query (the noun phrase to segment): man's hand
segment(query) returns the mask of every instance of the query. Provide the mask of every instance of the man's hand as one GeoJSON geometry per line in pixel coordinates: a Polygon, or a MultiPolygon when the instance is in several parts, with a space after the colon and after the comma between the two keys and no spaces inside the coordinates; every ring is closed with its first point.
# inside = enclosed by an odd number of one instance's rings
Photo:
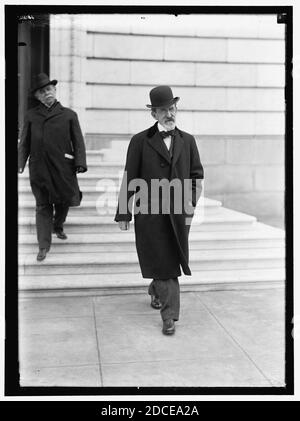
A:
{"type": "Polygon", "coordinates": [[[79,167],[76,167],[76,173],[81,173],[85,172],[85,168],[81,166],[77,166],[79,167]]]}
{"type": "Polygon", "coordinates": [[[129,228],[130,222],[128,221],[121,221],[117,222],[119,223],[119,228],[122,230],[129,230],[129,228]]]}

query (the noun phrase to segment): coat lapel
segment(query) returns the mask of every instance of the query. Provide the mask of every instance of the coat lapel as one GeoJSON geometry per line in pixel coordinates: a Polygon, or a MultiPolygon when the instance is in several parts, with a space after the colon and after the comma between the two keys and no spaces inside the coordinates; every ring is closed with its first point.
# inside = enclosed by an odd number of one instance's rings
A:
{"type": "Polygon", "coordinates": [[[41,103],[40,103],[37,109],[38,114],[42,115],[44,118],[47,117],[48,113],[48,111],[46,107],[41,103]]]}
{"type": "Polygon", "coordinates": [[[44,117],[46,119],[52,118],[54,116],[60,114],[63,110],[63,106],[57,101],[53,108],[49,110],[41,103],[39,105],[38,109],[38,113],[44,117]]]}
{"type": "Polygon", "coordinates": [[[152,127],[150,128],[148,132],[148,136],[147,140],[151,147],[155,149],[168,163],[171,163],[171,159],[167,149],[158,130],[157,129],[157,123],[152,127]]]}
{"type": "Polygon", "coordinates": [[[182,135],[182,133],[177,128],[175,136],[173,140],[174,143],[173,148],[173,152],[172,165],[173,167],[176,163],[180,155],[184,143],[182,135]]]}
{"type": "Polygon", "coordinates": [[[57,102],[53,107],[52,109],[46,111],[47,113],[47,117],[48,119],[53,117],[62,113],[63,109],[63,106],[59,103],[61,102],[57,102]]]}
{"type": "Polygon", "coordinates": [[[175,136],[173,140],[173,152],[172,161],[167,149],[161,137],[157,128],[157,123],[148,130],[148,142],[162,157],[166,159],[168,163],[172,163],[173,167],[176,163],[182,150],[184,142],[182,133],[176,126],[176,132],[175,136]]]}

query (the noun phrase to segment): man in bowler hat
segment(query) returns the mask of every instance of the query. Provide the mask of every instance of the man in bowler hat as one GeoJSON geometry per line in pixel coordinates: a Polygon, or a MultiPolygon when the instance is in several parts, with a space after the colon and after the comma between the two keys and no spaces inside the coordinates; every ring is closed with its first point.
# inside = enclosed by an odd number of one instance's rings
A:
{"type": "Polygon", "coordinates": [[[63,228],[70,206],[79,206],[83,195],[79,189],[76,173],[87,171],[85,146],[77,115],[74,111],[61,105],[56,99],[56,88],[57,80],[52,80],[44,73],[40,73],[35,79],[31,93],[37,98],[40,104],[26,112],[20,142],[18,148],[18,172],[22,173],[29,156],[29,172],[31,188],[36,201],[36,224],[39,249],[37,257],[38,262],[44,260],[51,246],[51,236],[54,232],[61,241],[67,238],[63,228]]]}
{"type": "Polygon", "coordinates": [[[151,103],[146,106],[151,109],[151,115],[157,121],[153,126],[133,136],[128,148],[124,175],[119,196],[119,201],[115,219],[121,230],[128,230],[133,212],[137,253],[143,277],[152,279],[148,291],[151,298],[151,306],[156,309],[160,309],[163,325],[162,330],[163,334],[170,335],[175,333],[175,321],[179,320],[180,298],[180,292],[178,278],[181,274],[181,268],[186,275],[190,275],[188,238],[190,225],[194,210],[202,190],[201,181],[205,177],[195,139],[192,135],[177,128],[176,124],[177,104],[179,97],[174,97],[172,90],[169,86],[157,86],[150,91],[150,99],[151,103]],[[177,192],[166,197],[163,191],[154,197],[152,186],[155,180],[160,181],[173,182],[177,181],[177,192]],[[188,181],[188,195],[180,195],[180,189],[184,190],[185,181],[188,181]],[[153,204],[158,204],[157,211],[153,212],[153,204]],[[134,212],[131,203],[135,194],[134,212]],[[146,200],[141,193],[143,189],[146,200]],[[124,208],[124,200],[128,204],[124,208]],[[178,207],[178,203],[185,206],[178,207]],[[168,201],[169,207],[165,206],[168,201]]]}

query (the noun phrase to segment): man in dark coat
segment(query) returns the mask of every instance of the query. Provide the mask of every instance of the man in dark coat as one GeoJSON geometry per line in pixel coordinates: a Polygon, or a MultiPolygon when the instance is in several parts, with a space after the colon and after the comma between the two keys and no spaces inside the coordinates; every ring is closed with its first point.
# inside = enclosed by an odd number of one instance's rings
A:
{"type": "Polygon", "coordinates": [[[151,306],[161,310],[164,334],[172,334],[176,331],[174,321],[179,320],[179,287],[178,278],[181,274],[181,268],[186,275],[190,275],[188,238],[190,225],[194,210],[202,190],[201,181],[204,176],[203,169],[194,137],[176,128],[176,118],[178,97],[174,98],[171,88],[167,86],[157,86],[150,91],[151,105],[147,105],[156,121],[154,126],[133,136],[128,147],[125,170],[120,192],[118,207],[115,219],[119,224],[121,230],[127,230],[132,217],[132,200],[135,193],[134,214],[136,246],[143,278],[153,278],[148,291],[151,296],[151,306]]]}
{"type": "Polygon", "coordinates": [[[22,173],[29,156],[29,171],[31,188],[36,201],[36,217],[37,237],[39,246],[38,261],[44,260],[51,245],[51,235],[53,231],[61,239],[68,238],[62,229],[70,206],[80,206],[82,195],[79,189],[76,173],[87,171],[85,145],[76,113],[70,109],[62,106],[56,99],[56,88],[57,80],[50,80],[46,74],[42,73],[36,77],[32,93],[40,102],[38,106],[29,110],[26,114],[18,150],[18,172],[22,173]]]}

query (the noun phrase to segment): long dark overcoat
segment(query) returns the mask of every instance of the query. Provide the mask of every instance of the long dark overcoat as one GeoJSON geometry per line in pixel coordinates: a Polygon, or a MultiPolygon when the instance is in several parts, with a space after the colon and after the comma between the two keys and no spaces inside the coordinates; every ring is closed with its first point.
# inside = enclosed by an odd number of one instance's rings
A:
{"type": "Polygon", "coordinates": [[[134,208],[134,214],[136,246],[143,278],[166,279],[177,277],[181,275],[180,265],[185,275],[190,275],[188,238],[192,213],[201,193],[201,180],[204,176],[203,169],[195,140],[193,136],[176,128],[175,136],[173,140],[173,154],[172,159],[158,130],[157,123],[151,128],[137,134],[131,139],[128,149],[124,175],[121,187],[117,212],[114,221],[130,221],[132,217],[132,206],[124,208],[124,200],[132,200],[135,193],[134,208]],[[152,180],[179,181],[183,186],[184,180],[192,180],[189,195],[185,196],[182,192],[182,211],[178,212],[178,208],[174,208],[175,190],[181,190],[178,186],[171,190],[168,201],[162,193],[158,198],[150,193],[158,190],[151,189],[152,180]],[[184,206],[184,198],[188,197],[192,204],[189,209],[184,206]],[[160,209],[151,214],[151,204],[155,210],[160,209]],[[136,178],[143,180],[135,183],[136,178]]]}
{"type": "Polygon", "coordinates": [[[29,169],[31,188],[36,200],[37,205],[45,203],[45,200],[50,203],[62,203],[72,206],[79,206],[81,201],[82,195],[79,189],[76,173],[76,167],[80,166],[87,170],[85,145],[76,113],[72,110],[63,106],[57,102],[49,109],[40,103],[37,107],[29,110],[25,115],[24,124],[18,149],[18,164],[19,168],[24,169],[26,162],[29,156],[29,169]]]}

